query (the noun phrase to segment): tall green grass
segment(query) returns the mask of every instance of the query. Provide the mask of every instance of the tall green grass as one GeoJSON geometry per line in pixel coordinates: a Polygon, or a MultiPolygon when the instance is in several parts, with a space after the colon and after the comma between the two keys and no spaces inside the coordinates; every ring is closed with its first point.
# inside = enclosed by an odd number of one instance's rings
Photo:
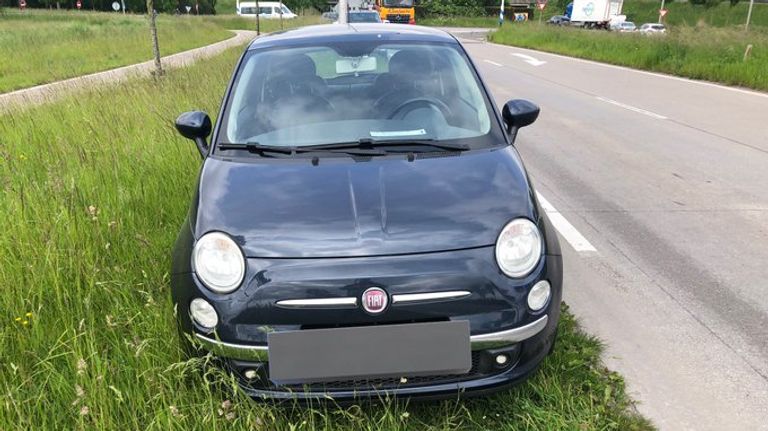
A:
{"type": "Polygon", "coordinates": [[[580,332],[568,311],[563,314],[557,347],[534,378],[520,387],[485,399],[421,404],[385,403],[336,408],[332,405],[297,408],[277,408],[252,401],[233,388],[233,379],[201,359],[186,360],[180,351],[169,290],[170,253],[193,192],[200,161],[193,144],[177,135],[171,123],[179,112],[198,108],[215,114],[240,48],[155,79],[146,79],[66,97],[52,104],[12,111],[0,116],[0,205],[0,257],[0,430],[87,429],[119,430],[124,429],[386,430],[515,429],[650,429],[649,423],[634,414],[620,377],[603,369],[599,359],[601,344],[580,332]]]}
{"type": "MultiPolygon", "coordinates": [[[[28,11],[24,14],[12,13],[0,17],[0,68],[0,93],[144,61],[151,59],[152,53],[147,19],[143,16],[86,12],[50,12],[28,11]]],[[[232,33],[218,25],[192,17],[160,16],[158,20],[159,38],[162,56],[205,45],[231,37],[232,33]]]]}
{"type": "Polygon", "coordinates": [[[531,23],[526,25],[507,26],[489,36],[493,42],[541,50],[641,69],[667,73],[687,77],[764,90],[768,90],[768,29],[756,29],[747,33],[737,30],[704,26],[671,28],[667,35],[645,36],[639,33],[632,34],[547,26],[531,23]],[[751,54],[744,62],[744,52],[748,44],[754,45],[751,54]]]}

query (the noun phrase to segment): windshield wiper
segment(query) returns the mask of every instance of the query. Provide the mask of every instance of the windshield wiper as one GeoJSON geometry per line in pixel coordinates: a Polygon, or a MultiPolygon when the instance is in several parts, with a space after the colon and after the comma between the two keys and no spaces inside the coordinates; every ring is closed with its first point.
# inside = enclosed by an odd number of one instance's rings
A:
{"type": "Polygon", "coordinates": [[[356,141],[341,142],[332,144],[313,145],[302,148],[312,148],[325,150],[328,149],[346,149],[350,148],[373,149],[378,147],[417,146],[425,146],[450,151],[465,151],[471,148],[465,144],[440,143],[431,138],[427,139],[380,139],[362,138],[356,141]]]}
{"type": "Polygon", "coordinates": [[[276,146],[259,144],[255,142],[241,143],[232,143],[222,142],[217,145],[217,149],[222,150],[245,150],[267,157],[272,157],[276,154],[288,156],[298,154],[322,152],[360,156],[377,156],[386,155],[386,152],[378,150],[362,149],[355,151],[350,151],[357,147],[341,148],[321,148],[321,146],[276,146]]]}

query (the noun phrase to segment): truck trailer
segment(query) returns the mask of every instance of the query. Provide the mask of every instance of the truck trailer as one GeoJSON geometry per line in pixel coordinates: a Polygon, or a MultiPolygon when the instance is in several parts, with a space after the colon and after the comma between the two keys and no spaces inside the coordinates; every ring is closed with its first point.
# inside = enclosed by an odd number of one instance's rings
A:
{"type": "Polygon", "coordinates": [[[623,0],[575,0],[567,5],[565,14],[569,19],[573,26],[579,23],[588,28],[608,28],[610,22],[621,15],[623,0]]]}

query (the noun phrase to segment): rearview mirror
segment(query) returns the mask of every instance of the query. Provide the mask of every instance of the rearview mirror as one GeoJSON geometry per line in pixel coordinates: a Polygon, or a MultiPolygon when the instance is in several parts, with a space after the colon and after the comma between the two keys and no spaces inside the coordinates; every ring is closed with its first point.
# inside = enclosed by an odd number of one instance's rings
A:
{"type": "Polygon", "coordinates": [[[203,159],[208,153],[209,147],[206,139],[209,135],[212,128],[212,124],[210,118],[205,112],[199,111],[190,111],[179,115],[175,122],[175,126],[178,132],[183,136],[194,141],[203,159]]]}
{"type": "Polygon", "coordinates": [[[533,103],[522,99],[515,99],[507,102],[503,107],[502,116],[508,131],[514,141],[518,129],[532,124],[537,118],[540,112],[540,108],[533,103]]]}

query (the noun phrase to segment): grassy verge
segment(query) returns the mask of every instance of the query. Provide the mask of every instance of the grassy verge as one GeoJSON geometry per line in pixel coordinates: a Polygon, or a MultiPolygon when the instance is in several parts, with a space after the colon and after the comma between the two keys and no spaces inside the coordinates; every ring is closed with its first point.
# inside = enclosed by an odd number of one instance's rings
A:
{"type": "MultiPolygon", "coordinates": [[[[152,54],[147,20],[145,16],[86,12],[53,12],[32,10],[25,13],[9,12],[0,16],[0,57],[9,61],[0,61],[0,93],[46,83],[149,60],[152,54]]],[[[180,16],[160,15],[158,19],[159,40],[162,55],[168,55],[213,43],[234,36],[226,29],[244,29],[255,30],[255,20],[231,16],[180,16]]],[[[301,18],[294,20],[285,20],[283,24],[286,28],[317,22],[318,18],[301,18]]],[[[262,20],[262,31],[267,32],[280,30],[280,22],[273,20],[262,20]]]]}
{"type": "MultiPolygon", "coordinates": [[[[749,1],[743,0],[735,6],[731,6],[729,2],[725,1],[714,7],[706,7],[702,5],[693,5],[688,2],[667,2],[665,6],[668,10],[665,20],[666,24],[673,26],[688,26],[705,25],[717,27],[743,27],[746,19],[749,1]]],[[[464,27],[498,27],[498,15],[490,16],[473,17],[451,16],[435,16],[418,19],[419,24],[431,26],[464,27]]],[[[627,19],[640,25],[647,22],[657,22],[660,3],[655,0],[633,0],[624,2],[622,12],[627,15],[627,19]]],[[[768,27],[768,4],[756,3],[754,7],[750,26],[757,27],[768,27]]],[[[552,0],[541,14],[541,19],[545,21],[554,15],[561,15],[565,13],[564,7],[560,7],[552,0]]],[[[509,20],[509,11],[504,25],[519,25],[509,20]]],[[[538,9],[534,13],[533,21],[539,21],[539,13],[538,9]]]]}
{"type": "Polygon", "coordinates": [[[642,69],[763,90],[768,90],[768,30],[756,29],[748,33],[738,30],[702,26],[698,27],[673,27],[666,36],[647,37],[640,34],[622,34],[613,32],[593,31],[571,28],[559,28],[532,24],[507,26],[489,36],[493,42],[529,48],[642,69]],[[754,45],[750,56],[745,62],[743,57],[747,44],[754,45]]]}
{"type": "Polygon", "coordinates": [[[231,390],[232,379],[200,360],[182,360],[169,294],[168,272],[171,248],[188,207],[200,162],[193,144],[175,134],[171,121],[183,110],[200,109],[215,113],[240,48],[184,69],[174,70],[158,80],[141,80],[66,97],[54,103],[0,115],[0,210],[5,234],[0,236],[0,365],[0,429],[261,429],[265,430],[478,429],[650,429],[648,422],[633,414],[621,377],[608,371],[600,364],[600,343],[579,331],[571,315],[565,311],[556,350],[533,379],[520,387],[486,399],[423,404],[387,403],[382,406],[359,405],[342,409],[324,405],[310,409],[276,408],[256,403],[231,390]]]}
{"type": "MultiPolygon", "coordinates": [[[[0,18],[4,30],[0,34],[0,58],[14,60],[0,62],[0,92],[4,92],[149,60],[152,54],[147,19],[142,16],[85,12],[79,13],[29,11],[23,14],[10,13],[0,18]]],[[[209,44],[233,36],[220,26],[190,17],[160,16],[158,22],[161,54],[166,55],[209,44]]]]}

